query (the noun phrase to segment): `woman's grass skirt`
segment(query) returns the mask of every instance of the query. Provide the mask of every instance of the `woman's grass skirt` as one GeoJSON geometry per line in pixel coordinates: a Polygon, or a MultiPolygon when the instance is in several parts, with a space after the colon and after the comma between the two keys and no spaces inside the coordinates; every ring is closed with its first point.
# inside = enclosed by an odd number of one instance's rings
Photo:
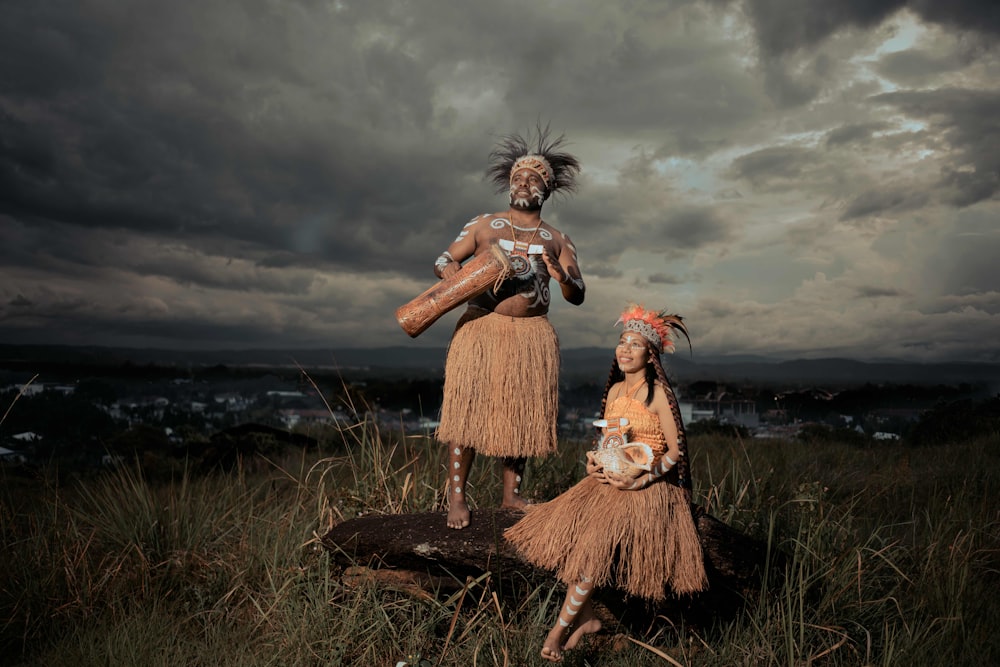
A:
{"type": "Polygon", "coordinates": [[[472,448],[485,455],[499,457],[533,457],[554,453],[557,445],[559,358],[558,337],[546,316],[515,318],[496,314],[477,308],[470,308],[459,320],[448,351],[445,372],[443,403],[437,437],[444,444],[472,448]]]}
{"type": "Polygon", "coordinates": [[[689,594],[704,590],[707,584],[702,551],[686,491],[662,480],[638,491],[621,490],[588,477],[549,502],[534,506],[519,522],[506,530],[505,535],[526,560],[539,567],[554,571],[559,579],[568,584],[576,583],[584,576],[591,578],[597,586],[612,586],[637,596],[660,602],[670,594],[689,594]]]}

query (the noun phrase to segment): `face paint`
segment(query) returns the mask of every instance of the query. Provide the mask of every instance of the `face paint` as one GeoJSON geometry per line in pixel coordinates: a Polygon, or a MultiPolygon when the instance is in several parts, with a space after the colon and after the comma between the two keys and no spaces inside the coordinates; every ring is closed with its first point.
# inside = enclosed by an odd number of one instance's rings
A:
{"type": "Polygon", "coordinates": [[[512,174],[510,182],[510,200],[512,208],[521,209],[536,209],[541,207],[548,195],[548,191],[544,180],[534,171],[530,169],[520,169],[512,174]]]}

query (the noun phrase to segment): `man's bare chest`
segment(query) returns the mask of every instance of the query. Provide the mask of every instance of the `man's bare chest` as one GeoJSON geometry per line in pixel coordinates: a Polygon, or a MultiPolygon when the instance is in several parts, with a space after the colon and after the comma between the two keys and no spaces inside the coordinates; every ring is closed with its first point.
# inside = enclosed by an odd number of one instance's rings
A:
{"type": "Polygon", "coordinates": [[[524,257],[535,256],[540,256],[545,249],[552,254],[558,241],[553,232],[542,223],[532,226],[513,225],[507,217],[495,216],[481,230],[480,243],[489,244],[495,243],[510,256],[519,255],[524,257]]]}

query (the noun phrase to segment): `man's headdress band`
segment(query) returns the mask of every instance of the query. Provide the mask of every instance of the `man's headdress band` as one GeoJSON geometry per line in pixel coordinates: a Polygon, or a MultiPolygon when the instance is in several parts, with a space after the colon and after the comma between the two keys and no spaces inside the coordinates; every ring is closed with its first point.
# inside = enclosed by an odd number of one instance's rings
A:
{"type": "Polygon", "coordinates": [[[539,155],[533,154],[527,154],[517,159],[514,163],[510,171],[510,178],[512,178],[517,171],[527,169],[535,173],[540,177],[547,188],[551,188],[553,183],[553,171],[551,166],[545,158],[539,155]]]}

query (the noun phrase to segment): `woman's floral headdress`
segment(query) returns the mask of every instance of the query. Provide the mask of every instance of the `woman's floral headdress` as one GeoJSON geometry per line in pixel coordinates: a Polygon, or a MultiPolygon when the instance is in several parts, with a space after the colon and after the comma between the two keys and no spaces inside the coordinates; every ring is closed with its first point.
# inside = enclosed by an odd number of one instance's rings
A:
{"type": "Polygon", "coordinates": [[[691,341],[681,316],[663,311],[646,310],[640,305],[630,304],[622,314],[616,324],[624,324],[624,331],[633,331],[643,336],[653,347],[657,353],[667,352],[673,353],[675,348],[672,336],[675,332],[680,332],[687,338],[690,349],[691,341]]]}

